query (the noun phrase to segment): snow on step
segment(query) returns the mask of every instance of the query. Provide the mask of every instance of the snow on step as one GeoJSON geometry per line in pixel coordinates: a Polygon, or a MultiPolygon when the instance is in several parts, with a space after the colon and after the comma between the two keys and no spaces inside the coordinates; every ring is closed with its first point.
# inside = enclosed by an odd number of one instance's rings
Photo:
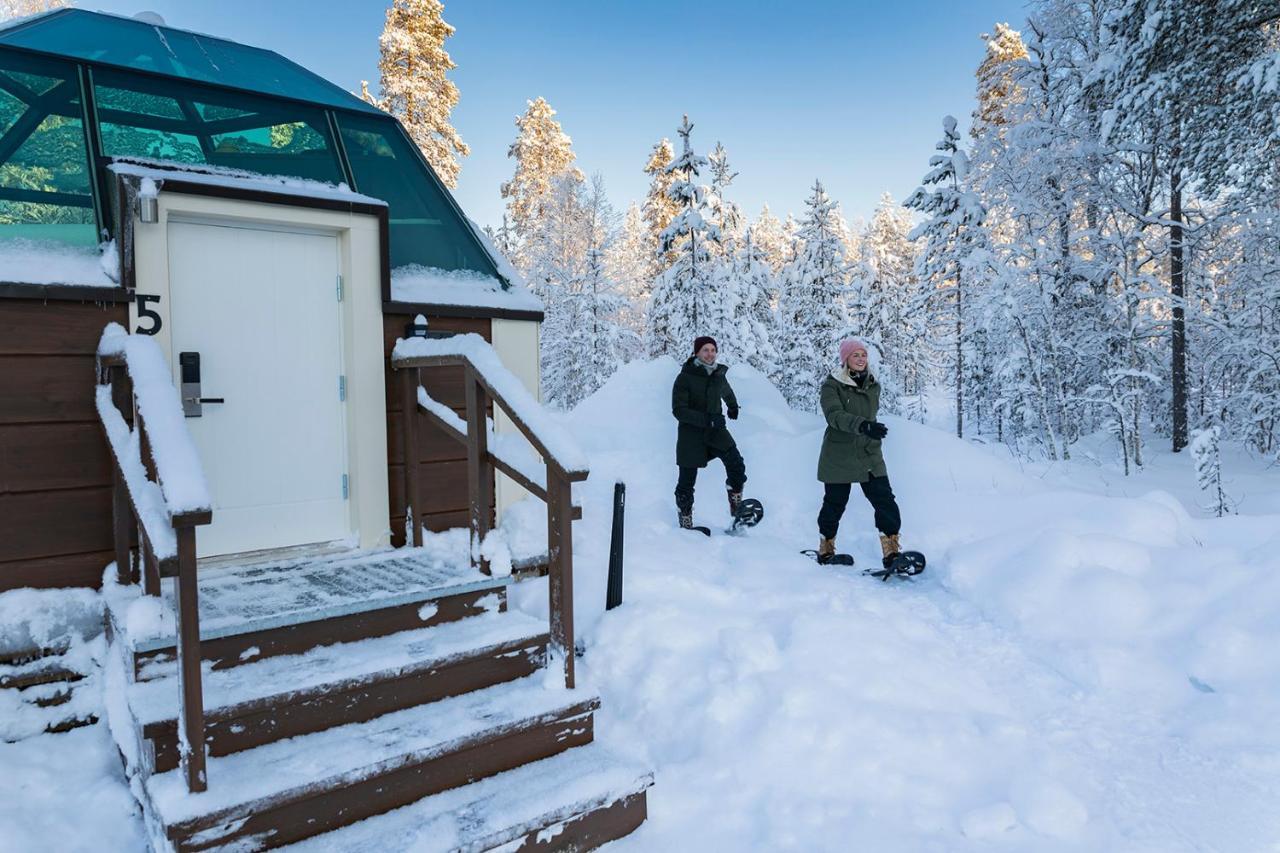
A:
{"type": "Polygon", "coordinates": [[[370,850],[412,850],[416,853],[439,851],[485,851],[535,832],[544,829],[552,837],[560,823],[577,815],[608,806],[652,786],[652,775],[645,767],[620,758],[597,742],[466,785],[424,798],[419,802],[283,848],[290,853],[341,853],[370,850]]]}
{"type": "MultiPolygon", "coordinates": [[[[270,696],[284,703],[294,695],[325,686],[348,688],[379,677],[393,677],[411,668],[443,666],[499,646],[544,635],[547,630],[546,622],[516,612],[490,613],[452,623],[348,643],[317,647],[301,654],[274,657],[223,670],[206,671],[203,676],[204,700],[207,720],[231,715],[236,705],[270,696]]],[[[168,665],[173,675],[129,685],[129,703],[136,720],[142,726],[176,717],[180,694],[175,665],[168,665]]]]}
{"type": "Polygon", "coordinates": [[[580,688],[572,690],[554,686],[541,673],[511,682],[363,721],[268,744],[250,750],[208,760],[208,791],[189,795],[180,768],[152,776],[146,781],[147,794],[166,826],[214,813],[258,811],[265,806],[264,799],[299,797],[327,786],[353,783],[405,765],[454,751],[466,743],[484,739],[530,721],[552,720],[585,703],[598,706],[598,695],[580,688]]]}
{"type": "MultiPolygon", "coordinates": [[[[306,621],[337,617],[420,600],[506,586],[511,579],[485,576],[468,563],[443,559],[427,550],[404,550],[359,554],[351,557],[301,559],[288,562],[201,569],[199,574],[201,639],[210,639],[306,621]]],[[[135,638],[134,650],[143,651],[174,644],[171,635],[149,639],[135,638]]],[[[172,581],[165,580],[163,592],[169,606],[174,607],[172,581]]]]}

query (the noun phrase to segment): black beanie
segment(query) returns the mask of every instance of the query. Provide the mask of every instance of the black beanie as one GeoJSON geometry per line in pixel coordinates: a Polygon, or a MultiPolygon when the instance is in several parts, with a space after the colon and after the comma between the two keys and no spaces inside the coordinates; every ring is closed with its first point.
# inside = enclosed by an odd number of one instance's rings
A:
{"type": "Polygon", "coordinates": [[[709,343],[718,348],[718,345],[714,338],[707,336],[700,336],[695,339],[693,347],[693,354],[696,355],[701,349],[705,345],[709,343]]]}

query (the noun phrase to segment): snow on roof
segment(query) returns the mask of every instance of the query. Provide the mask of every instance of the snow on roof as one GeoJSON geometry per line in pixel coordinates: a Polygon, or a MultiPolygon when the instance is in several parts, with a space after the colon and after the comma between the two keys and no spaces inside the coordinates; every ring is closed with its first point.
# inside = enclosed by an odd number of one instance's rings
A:
{"type": "Polygon", "coordinates": [[[72,246],[58,242],[21,239],[0,239],[0,281],[16,283],[114,288],[118,285],[107,273],[116,257],[114,243],[108,244],[105,252],[96,247],[72,246]]]}
{"type": "Polygon", "coordinates": [[[483,308],[502,308],[541,312],[544,306],[517,278],[508,289],[497,279],[479,272],[470,270],[446,270],[418,265],[408,265],[391,270],[391,297],[393,301],[415,303],[483,308]]]}
{"type": "Polygon", "coordinates": [[[333,199],[346,202],[387,206],[384,200],[353,192],[345,182],[337,185],[300,178],[270,175],[235,169],[207,165],[181,164],[177,169],[171,161],[132,159],[113,163],[108,167],[113,173],[153,180],[160,188],[167,179],[211,186],[222,186],[292,195],[300,197],[333,199]]]}
{"type": "Polygon", "coordinates": [[[589,467],[587,457],[575,441],[543,408],[533,397],[524,385],[501,361],[492,346],[477,334],[470,333],[442,338],[411,338],[398,340],[392,354],[393,359],[432,356],[465,356],[479,371],[496,393],[500,394],[516,415],[538,438],[559,464],[567,471],[586,471],[589,467]]]}

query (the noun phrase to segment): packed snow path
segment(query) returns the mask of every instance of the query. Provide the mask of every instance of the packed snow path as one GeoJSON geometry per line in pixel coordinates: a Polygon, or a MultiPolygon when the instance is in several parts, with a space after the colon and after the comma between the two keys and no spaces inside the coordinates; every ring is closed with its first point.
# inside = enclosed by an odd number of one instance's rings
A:
{"type": "MultiPolygon", "coordinates": [[[[787,410],[774,390],[748,369],[731,370],[743,417],[731,426],[749,466],[746,494],[765,501],[766,520],[743,537],[705,537],[676,529],[672,504],[674,425],[667,405],[675,363],[632,364],[564,419],[593,457],[575,558],[580,628],[588,648],[582,672],[603,694],[599,737],[656,767],[648,823],[620,849],[1247,851],[1273,849],[1280,835],[1273,793],[1280,781],[1280,741],[1271,722],[1279,709],[1280,517],[1196,519],[1168,492],[1119,499],[1070,487],[1051,487],[1007,461],[1007,456],[892,417],[885,452],[904,516],[904,543],[930,555],[929,571],[912,581],[879,582],[860,575],[880,554],[868,507],[855,489],[838,541],[859,560],[855,569],[818,567],[796,552],[816,545],[815,517],[822,491],[813,477],[822,422],[787,410]],[[610,497],[615,478],[628,486],[625,606],[602,616],[610,497]]],[[[700,474],[694,522],[720,530],[728,523],[721,466],[714,462],[700,474]]],[[[543,592],[527,588],[516,594],[520,605],[536,612],[543,592]]]]}

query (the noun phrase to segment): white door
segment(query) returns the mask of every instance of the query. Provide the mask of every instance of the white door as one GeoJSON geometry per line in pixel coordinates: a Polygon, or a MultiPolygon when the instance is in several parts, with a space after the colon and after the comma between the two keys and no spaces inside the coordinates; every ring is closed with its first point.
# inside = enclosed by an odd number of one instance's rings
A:
{"type": "Polygon", "coordinates": [[[199,352],[202,398],[222,398],[225,402],[203,404],[201,416],[187,418],[213,496],[213,524],[196,529],[199,557],[332,541],[350,536],[352,526],[346,492],[346,442],[344,404],[340,397],[342,362],[341,306],[338,300],[339,249],[336,236],[170,221],[168,230],[172,363],[179,388],[180,353],[199,352]]]}

